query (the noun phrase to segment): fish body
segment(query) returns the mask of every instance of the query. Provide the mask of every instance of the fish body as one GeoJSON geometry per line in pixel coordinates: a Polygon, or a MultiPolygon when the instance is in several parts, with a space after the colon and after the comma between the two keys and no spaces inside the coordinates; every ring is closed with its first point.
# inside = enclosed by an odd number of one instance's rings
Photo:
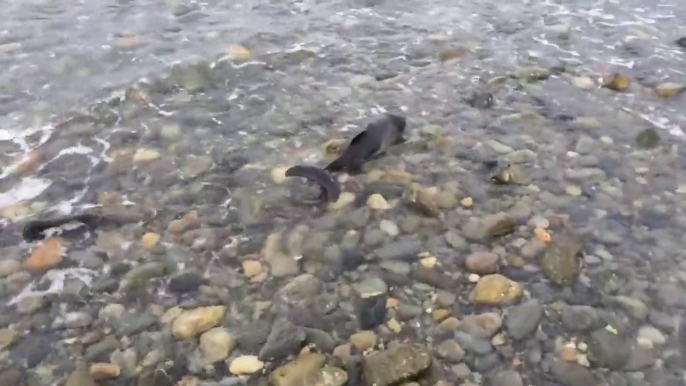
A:
{"type": "Polygon", "coordinates": [[[364,164],[366,162],[384,153],[389,147],[406,141],[403,136],[406,126],[406,118],[404,117],[392,114],[384,114],[383,116],[369,123],[363,131],[356,135],[338,158],[325,167],[326,172],[334,172],[345,170],[352,172],[359,172],[364,164]]]}
{"type": "Polygon", "coordinates": [[[66,215],[45,219],[30,220],[23,226],[22,233],[24,240],[31,242],[41,240],[46,237],[44,231],[53,228],[60,227],[66,224],[75,222],[84,224],[91,232],[101,225],[110,224],[121,225],[143,221],[145,215],[138,209],[119,206],[104,208],[95,208],[87,212],[71,215],[66,215]]]}
{"type": "Polygon", "coordinates": [[[334,202],[337,201],[341,193],[341,188],[337,180],[329,173],[325,170],[318,167],[305,165],[298,165],[292,167],[286,171],[286,176],[291,177],[303,177],[318,184],[322,189],[322,194],[327,199],[334,202]]]}

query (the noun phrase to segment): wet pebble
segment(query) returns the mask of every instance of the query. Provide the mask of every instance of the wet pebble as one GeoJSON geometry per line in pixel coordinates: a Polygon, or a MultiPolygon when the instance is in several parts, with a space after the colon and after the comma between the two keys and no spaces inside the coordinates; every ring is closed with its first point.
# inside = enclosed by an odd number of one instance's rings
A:
{"type": "Polygon", "coordinates": [[[405,260],[412,261],[416,260],[417,256],[422,250],[422,245],[420,241],[410,239],[406,240],[399,240],[389,244],[375,251],[375,253],[380,260],[405,260]]]}
{"type": "Polygon", "coordinates": [[[497,254],[490,252],[474,252],[467,257],[466,261],[466,265],[469,271],[481,275],[495,273],[498,269],[499,258],[497,254]]]}
{"type": "Polygon", "coordinates": [[[432,356],[428,349],[422,345],[417,344],[413,345],[396,343],[392,345],[384,351],[378,351],[364,357],[362,366],[365,379],[368,385],[387,386],[391,386],[405,379],[413,377],[427,369],[432,364],[432,356]]]}
{"type": "Polygon", "coordinates": [[[566,386],[586,386],[595,384],[596,380],[592,373],[586,368],[575,363],[559,360],[552,365],[551,370],[552,375],[561,383],[566,386]]]}
{"type": "MultiPolygon", "coordinates": [[[[667,341],[666,337],[656,328],[652,326],[646,325],[640,328],[638,332],[637,337],[639,344],[642,342],[649,342],[650,346],[655,346],[664,345],[667,341]]],[[[649,347],[647,348],[653,348],[649,347]]]]}
{"type": "Polygon", "coordinates": [[[380,227],[382,231],[391,237],[396,237],[400,232],[400,231],[397,225],[393,222],[389,220],[382,220],[380,223],[380,227]]]}
{"type": "Polygon", "coordinates": [[[588,345],[588,358],[591,364],[595,366],[613,369],[621,369],[628,362],[631,351],[631,346],[629,341],[615,332],[608,331],[608,329],[600,329],[591,333],[588,345]]]}
{"type": "Polygon", "coordinates": [[[259,357],[252,355],[242,355],[232,360],[228,370],[233,374],[240,375],[246,375],[255,373],[259,371],[264,367],[264,363],[257,358],[259,357]]]}
{"type": "Polygon", "coordinates": [[[439,357],[448,361],[452,363],[458,363],[462,361],[465,356],[465,352],[459,344],[458,342],[452,339],[449,339],[438,344],[435,349],[436,353],[439,357]]]}
{"type": "Polygon", "coordinates": [[[172,330],[175,336],[180,339],[189,339],[218,325],[221,320],[224,316],[226,312],[226,306],[210,306],[206,307],[201,307],[191,310],[185,311],[173,320],[172,330]]]}
{"type": "Polygon", "coordinates": [[[505,325],[509,336],[517,341],[525,338],[534,332],[538,327],[544,312],[542,304],[537,300],[531,300],[520,305],[515,306],[508,310],[505,321],[505,325]]]}
{"type": "Polygon", "coordinates": [[[284,359],[301,347],[306,338],[304,330],[283,319],[278,319],[274,324],[270,333],[264,345],[260,351],[258,357],[262,361],[268,360],[268,361],[284,359]]]}
{"type": "Polygon", "coordinates": [[[458,330],[455,334],[455,339],[459,342],[460,346],[466,350],[466,351],[475,353],[479,355],[485,355],[489,353],[493,350],[493,346],[491,344],[488,340],[484,339],[477,338],[472,336],[467,333],[458,330]]]}
{"type": "Polygon", "coordinates": [[[489,339],[499,331],[503,322],[502,318],[498,313],[492,312],[475,315],[469,315],[464,317],[460,326],[459,329],[474,337],[482,339],[489,339]]]}
{"type": "Polygon", "coordinates": [[[503,370],[496,373],[493,377],[489,378],[486,384],[496,386],[523,386],[524,384],[522,379],[520,375],[517,371],[511,370],[503,370]]]}
{"type": "Polygon", "coordinates": [[[492,274],[481,277],[472,291],[470,295],[470,300],[477,304],[493,305],[497,306],[508,305],[512,304],[520,300],[523,294],[523,289],[520,284],[500,274],[492,274]]]}
{"type": "Polygon", "coordinates": [[[226,359],[235,346],[235,339],[225,328],[219,327],[215,327],[205,332],[200,336],[199,343],[199,347],[207,364],[211,364],[226,359]]]}
{"type": "Polygon", "coordinates": [[[6,259],[4,260],[0,260],[0,278],[9,276],[13,274],[21,269],[21,264],[19,261],[12,259],[6,259]]]}
{"type": "Polygon", "coordinates": [[[571,332],[582,332],[591,330],[599,326],[601,319],[597,310],[593,307],[580,305],[575,305],[571,306],[568,306],[563,309],[561,313],[561,322],[564,329],[571,332]]]}

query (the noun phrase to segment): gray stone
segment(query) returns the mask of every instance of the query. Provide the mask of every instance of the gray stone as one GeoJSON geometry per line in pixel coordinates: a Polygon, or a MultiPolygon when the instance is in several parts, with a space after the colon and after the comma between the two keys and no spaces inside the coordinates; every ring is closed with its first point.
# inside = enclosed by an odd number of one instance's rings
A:
{"type": "Polygon", "coordinates": [[[476,338],[462,331],[458,331],[455,333],[455,337],[461,347],[467,351],[475,353],[479,355],[485,355],[493,351],[493,347],[489,341],[485,339],[476,338]]]}
{"type": "Polygon", "coordinates": [[[494,376],[487,378],[485,385],[490,386],[522,386],[524,385],[521,377],[517,371],[511,370],[502,370],[495,374],[494,376]]]}
{"type": "Polygon", "coordinates": [[[565,286],[571,285],[579,274],[581,269],[580,260],[582,249],[582,245],[576,240],[570,237],[566,237],[562,235],[557,235],[552,242],[547,244],[544,255],[540,258],[540,264],[545,274],[549,279],[557,284],[565,286]]]}
{"type": "Polygon", "coordinates": [[[397,319],[401,321],[405,321],[413,319],[419,316],[423,313],[423,308],[419,306],[410,304],[406,302],[401,302],[398,306],[396,311],[397,319]]]}
{"type": "Polygon", "coordinates": [[[85,358],[90,362],[99,361],[103,361],[107,358],[108,359],[110,354],[119,347],[119,342],[114,336],[110,335],[99,342],[96,343],[87,347],[85,353],[85,358]]]}
{"type": "Polygon", "coordinates": [[[566,386],[588,386],[596,384],[596,380],[592,373],[586,368],[575,363],[559,360],[552,365],[551,371],[556,380],[566,386]]]}
{"type": "Polygon", "coordinates": [[[437,355],[441,358],[453,363],[458,363],[462,361],[465,355],[465,352],[459,344],[458,342],[452,339],[449,339],[438,344],[435,349],[437,355]]]}
{"type": "Polygon", "coordinates": [[[289,305],[293,305],[302,301],[315,297],[320,294],[323,286],[323,282],[310,274],[303,274],[294,278],[277,292],[274,299],[289,305]]]}
{"type": "Polygon", "coordinates": [[[122,283],[123,286],[130,286],[135,287],[145,285],[151,279],[164,276],[167,272],[165,264],[158,262],[146,262],[132,269],[125,274],[122,283]]]}
{"type": "Polygon", "coordinates": [[[366,231],[364,235],[363,242],[365,246],[372,247],[376,247],[382,245],[384,241],[388,239],[388,235],[379,229],[372,229],[366,231]]]}
{"type": "Polygon", "coordinates": [[[520,305],[512,307],[508,312],[505,321],[506,328],[510,337],[516,340],[521,340],[534,332],[537,328],[543,316],[544,311],[542,305],[539,301],[534,299],[520,305]]]}
{"type": "Polygon", "coordinates": [[[473,337],[481,339],[489,339],[499,331],[502,325],[502,318],[499,314],[492,312],[475,315],[469,315],[464,317],[459,329],[467,333],[473,337]]]}
{"type": "Polygon", "coordinates": [[[414,261],[417,259],[417,255],[422,251],[422,245],[420,241],[416,240],[400,240],[384,246],[380,249],[376,250],[377,257],[382,260],[389,260],[393,259],[398,260],[403,260],[414,261]]]}
{"type": "Polygon", "coordinates": [[[47,305],[47,301],[43,295],[31,295],[23,298],[17,302],[16,307],[17,311],[21,314],[32,314],[38,311],[43,308],[47,305]]]}
{"type": "Polygon", "coordinates": [[[457,296],[454,294],[450,292],[442,290],[441,290],[437,292],[436,300],[436,304],[442,307],[446,308],[451,306],[455,303],[457,296]]]}
{"type": "Polygon", "coordinates": [[[0,278],[9,276],[13,274],[21,269],[21,264],[19,261],[12,259],[6,259],[4,260],[0,260],[0,278]]]}
{"type": "Polygon", "coordinates": [[[615,370],[623,368],[628,361],[631,351],[631,346],[627,338],[618,334],[611,332],[606,329],[600,329],[593,332],[588,343],[588,359],[593,366],[609,368],[615,370]]]}
{"type": "Polygon", "coordinates": [[[432,357],[430,352],[424,345],[396,344],[391,345],[387,350],[374,352],[364,357],[362,365],[365,379],[367,385],[384,386],[388,386],[397,384],[404,380],[414,376],[429,368],[432,362],[432,357]]]}
{"type": "Polygon", "coordinates": [[[572,332],[582,332],[591,330],[597,328],[600,323],[600,317],[598,312],[594,307],[575,305],[573,306],[568,306],[563,309],[561,315],[561,320],[563,328],[567,331],[572,332]]]}
{"type": "Polygon", "coordinates": [[[301,328],[296,326],[284,319],[278,319],[274,324],[265,344],[260,351],[258,356],[261,361],[265,361],[282,360],[292,354],[301,347],[306,338],[306,332],[301,328]]]}
{"type": "Polygon", "coordinates": [[[402,261],[395,261],[391,260],[389,261],[384,261],[380,263],[381,268],[387,271],[397,275],[409,275],[411,268],[410,264],[402,261]]]}
{"type": "Polygon", "coordinates": [[[456,230],[450,230],[445,235],[446,242],[453,248],[459,251],[464,251],[468,248],[468,244],[465,238],[456,230]]]}
{"type": "Polygon", "coordinates": [[[388,287],[384,281],[378,277],[372,276],[373,277],[368,277],[359,282],[353,285],[358,295],[363,298],[366,298],[383,294],[387,293],[388,287]]]}
{"type": "Polygon", "coordinates": [[[68,328],[80,328],[89,326],[93,321],[93,317],[89,314],[85,312],[72,312],[65,315],[64,318],[65,326],[68,328]]]}
{"type": "Polygon", "coordinates": [[[640,348],[636,348],[631,350],[630,356],[628,361],[624,367],[624,371],[639,371],[644,370],[653,366],[656,360],[655,355],[652,350],[644,349],[640,348]]]}

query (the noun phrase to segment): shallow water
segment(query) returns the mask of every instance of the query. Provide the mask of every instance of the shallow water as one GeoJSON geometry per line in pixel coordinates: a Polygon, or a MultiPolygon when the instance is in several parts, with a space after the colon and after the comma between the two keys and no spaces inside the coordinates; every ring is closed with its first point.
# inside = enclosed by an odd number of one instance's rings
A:
{"type": "MultiPolygon", "coordinates": [[[[460,333],[451,338],[469,351],[464,360],[433,349],[441,375],[422,376],[422,384],[469,379],[476,382],[512,367],[531,385],[549,380],[574,386],[563,369],[584,380],[586,366],[598,381],[682,385],[684,269],[686,159],[682,150],[685,94],[667,100],[653,91],[661,83],[686,83],[686,52],[674,42],[686,34],[686,8],[675,0],[647,3],[640,1],[204,1],[12,1],[4,5],[0,23],[0,212],[2,255],[0,297],[7,300],[0,327],[18,332],[0,353],[1,368],[46,385],[70,375],[75,358],[116,363],[124,372],[107,383],[143,382],[158,369],[175,382],[185,376],[232,383],[225,367],[204,368],[203,351],[172,337],[159,318],[175,306],[227,305],[227,314],[219,323],[234,335],[269,333],[275,318],[328,333],[334,345],[344,344],[361,323],[355,315],[355,293],[379,291],[400,302],[374,331],[384,343],[400,340],[438,345],[448,339],[432,310],[444,309],[457,319],[488,311],[518,314],[513,304],[486,305],[470,299],[475,271],[467,256],[487,251],[497,254],[496,271],[522,284],[526,297],[545,305],[539,332],[514,340],[517,328],[507,325],[486,338],[464,326],[464,330],[484,344],[496,334],[506,340],[491,353],[477,350],[460,333]],[[344,190],[356,196],[342,211],[296,203],[303,181],[281,181],[283,166],[304,163],[324,165],[323,144],[331,138],[349,138],[371,119],[386,110],[407,115],[410,142],[371,164],[362,176],[341,176],[344,190]],[[35,214],[77,212],[96,205],[125,205],[144,214],[144,221],[91,232],[70,245],[64,257],[21,266],[37,245],[22,242],[18,225],[35,214]],[[570,288],[556,287],[538,256],[535,232],[547,227],[554,238],[572,228],[582,239],[584,267],[570,288]],[[530,180],[522,184],[492,185],[480,162],[497,158],[516,164],[530,180]],[[438,190],[439,217],[429,216],[406,203],[409,180],[438,190]],[[611,338],[596,336],[604,323],[619,331],[644,357],[615,365],[611,338]],[[512,233],[491,240],[470,223],[503,212],[517,223],[512,233]],[[571,330],[559,305],[595,307],[567,312],[597,312],[598,324],[585,330],[571,330]],[[588,342],[590,352],[577,348],[579,368],[567,369],[555,364],[567,342],[588,342]],[[631,78],[631,87],[622,93],[600,86],[602,75],[616,72],[631,78]],[[493,108],[476,109],[465,102],[473,93],[487,90],[495,97],[493,108]],[[88,355],[89,347],[115,334],[118,344],[101,355],[88,355]],[[142,365],[141,373],[126,372],[158,349],[169,362],[142,365]],[[649,127],[659,132],[659,144],[646,148],[635,138],[649,127]],[[390,203],[391,210],[369,210],[366,198],[378,192],[390,203]],[[336,271],[351,249],[367,257],[350,269],[336,271]],[[37,356],[34,331],[49,337],[53,350],[37,356]],[[284,300],[284,286],[298,287],[299,300],[284,300]],[[125,306],[126,314],[101,311],[112,303],[125,306]],[[235,57],[238,44],[250,52],[250,60],[235,57]],[[65,328],[76,315],[87,320],[65,328]],[[261,318],[267,329],[254,325],[261,318]]],[[[240,355],[257,355],[267,337],[249,345],[239,338],[226,363],[240,355]]],[[[265,364],[264,376],[253,375],[248,382],[261,382],[284,358],[265,364]]],[[[322,349],[335,367],[336,355],[322,349]]]]}

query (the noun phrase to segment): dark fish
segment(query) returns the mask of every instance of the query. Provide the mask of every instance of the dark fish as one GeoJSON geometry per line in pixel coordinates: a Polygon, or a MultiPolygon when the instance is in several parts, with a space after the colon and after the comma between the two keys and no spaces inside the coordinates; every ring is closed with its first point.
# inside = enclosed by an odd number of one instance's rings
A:
{"type": "Polygon", "coordinates": [[[493,95],[489,92],[478,92],[474,91],[470,97],[465,100],[469,105],[475,108],[482,109],[487,109],[491,108],[494,104],[494,99],[493,95]]]}
{"type": "Polygon", "coordinates": [[[682,37],[675,41],[676,44],[682,48],[686,49],[686,37],[682,37]]]}
{"type": "Polygon", "coordinates": [[[48,229],[62,226],[68,223],[77,222],[83,224],[91,231],[101,225],[108,224],[122,225],[129,223],[139,222],[143,220],[143,216],[136,208],[119,207],[105,208],[94,208],[92,211],[80,214],[59,216],[49,219],[41,219],[28,221],[24,226],[22,231],[22,235],[25,240],[31,242],[44,239],[46,236],[43,232],[48,229]]]}
{"type": "Polygon", "coordinates": [[[355,136],[343,152],[341,156],[328,165],[325,170],[330,172],[334,172],[346,169],[350,172],[359,172],[364,164],[366,162],[382,154],[391,146],[402,143],[406,141],[403,136],[406,126],[406,118],[401,116],[390,114],[384,114],[383,116],[371,122],[366,126],[365,130],[355,136]]]}
{"type": "Polygon", "coordinates": [[[330,201],[334,202],[338,200],[341,192],[341,188],[337,180],[329,173],[325,170],[314,166],[298,165],[292,167],[286,171],[286,176],[291,177],[303,177],[318,184],[322,189],[322,196],[330,201]]]}

